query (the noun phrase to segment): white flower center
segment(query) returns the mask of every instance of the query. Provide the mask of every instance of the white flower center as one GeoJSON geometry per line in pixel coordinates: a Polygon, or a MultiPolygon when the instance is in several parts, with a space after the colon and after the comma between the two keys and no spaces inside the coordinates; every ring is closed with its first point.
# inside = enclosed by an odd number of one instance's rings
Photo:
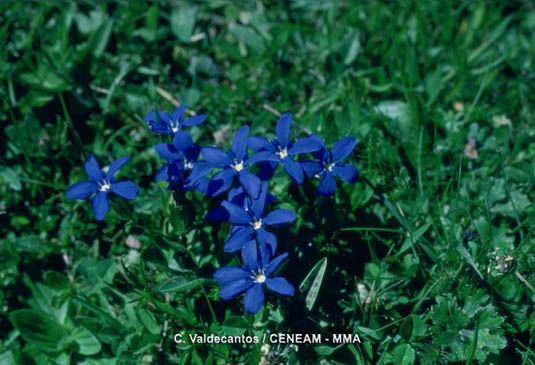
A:
{"type": "Polygon", "coordinates": [[[255,277],[255,282],[260,283],[264,283],[266,280],[266,276],[262,274],[260,274],[255,277]]]}
{"type": "Polygon", "coordinates": [[[184,168],[187,169],[192,169],[194,167],[194,163],[190,161],[185,160],[184,164],[184,168]]]}
{"type": "Polygon", "coordinates": [[[287,148],[286,148],[279,149],[279,152],[276,152],[277,155],[282,159],[286,158],[288,155],[288,153],[287,148]]]}
{"type": "Polygon", "coordinates": [[[107,180],[103,180],[103,182],[101,183],[99,183],[99,190],[103,192],[110,190],[111,184],[107,180]]]}
{"type": "Polygon", "coordinates": [[[243,161],[238,162],[240,163],[236,163],[231,167],[234,169],[238,172],[242,171],[244,167],[243,162],[243,161]]]}
{"type": "Polygon", "coordinates": [[[320,179],[321,178],[320,174],[316,173],[318,174],[316,174],[313,176],[317,179],[320,179]]]}
{"type": "Polygon", "coordinates": [[[330,171],[332,171],[335,166],[335,163],[333,163],[325,167],[325,170],[330,171]]]}
{"type": "Polygon", "coordinates": [[[175,134],[179,129],[179,123],[176,121],[172,122],[171,121],[170,127],[171,125],[171,129],[175,134]]]}
{"type": "Polygon", "coordinates": [[[262,220],[260,219],[258,220],[256,220],[252,223],[254,230],[257,230],[261,228],[262,226],[262,220]]]}
{"type": "Polygon", "coordinates": [[[265,274],[265,269],[263,268],[258,272],[251,271],[253,275],[251,277],[254,281],[255,282],[261,284],[265,282],[267,278],[265,274]]]}

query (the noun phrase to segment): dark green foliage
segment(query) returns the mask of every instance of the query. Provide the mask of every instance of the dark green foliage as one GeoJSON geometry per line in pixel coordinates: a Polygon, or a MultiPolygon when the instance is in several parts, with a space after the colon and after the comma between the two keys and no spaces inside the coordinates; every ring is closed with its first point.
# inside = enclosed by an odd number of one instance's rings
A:
{"type": "Polygon", "coordinates": [[[218,364],[230,363],[356,364],[535,364],[535,236],[535,85],[535,8],[530,1],[327,1],[295,0],[287,2],[175,1],[49,1],[0,1],[0,141],[0,364],[109,364],[142,363],[218,364]],[[353,186],[341,182],[334,197],[319,199],[313,179],[296,188],[279,169],[269,190],[280,198],[274,205],[296,212],[297,221],[276,231],[281,251],[291,255],[279,271],[298,289],[294,298],[266,295],[266,305],[255,317],[244,313],[241,299],[223,303],[212,275],[218,266],[239,264],[238,258],[222,252],[229,225],[209,222],[203,216],[219,203],[194,192],[174,199],[164,184],[154,182],[154,174],[163,163],[151,146],[168,139],[149,133],[142,116],[155,108],[173,109],[173,98],[208,116],[206,124],[190,129],[197,144],[228,147],[230,136],[245,122],[251,126],[251,135],[273,136],[276,117],[271,110],[293,112],[292,138],[318,132],[329,145],[348,134],[360,141],[349,160],[359,168],[362,179],[353,186]],[[125,154],[133,158],[121,171],[141,187],[140,197],[132,201],[114,199],[105,223],[95,222],[89,203],[68,200],[64,194],[68,185],[86,178],[81,164],[91,152],[105,165],[125,154]],[[187,335],[262,335],[273,333],[359,334],[362,344],[191,344],[187,335]],[[182,334],[184,343],[174,343],[173,335],[182,334]]]}

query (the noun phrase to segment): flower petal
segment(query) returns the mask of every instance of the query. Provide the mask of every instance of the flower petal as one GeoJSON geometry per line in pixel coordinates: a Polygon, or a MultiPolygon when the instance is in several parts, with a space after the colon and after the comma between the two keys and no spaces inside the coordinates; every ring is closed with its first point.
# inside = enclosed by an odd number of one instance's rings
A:
{"type": "Polygon", "coordinates": [[[248,289],[255,283],[251,278],[247,278],[231,282],[224,286],[220,290],[220,297],[225,300],[229,300],[235,297],[235,296],[248,289]]]}
{"type": "Polygon", "coordinates": [[[271,144],[266,138],[262,137],[255,136],[253,137],[249,137],[248,142],[248,147],[252,150],[256,152],[260,150],[269,148],[271,144]]]}
{"type": "Polygon", "coordinates": [[[261,245],[265,245],[269,246],[272,255],[276,252],[277,244],[276,236],[263,228],[261,228],[256,231],[258,241],[261,245]]]}
{"type": "Polygon", "coordinates": [[[266,283],[266,285],[270,290],[283,295],[293,296],[295,292],[295,290],[293,286],[285,279],[281,277],[278,277],[274,278],[267,278],[266,283]]]}
{"type": "Polygon", "coordinates": [[[241,252],[243,261],[245,265],[252,269],[257,269],[259,264],[258,259],[258,253],[256,241],[254,239],[248,241],[244,244],[241,252]]]}
{"type": "Polygon", "coordinates": [[[96,159],[92,153],[85,164],[85,170],[90,179],[99,182],[103,179],[105,175],[104,174],[100,168],[96,159]]]}
{"type": "Polygon", "coordinates": [[[181,104],[175,108],[171,116],[171,119],[174,121],[181,121],[183,118],[183,114],[187,107],[187,105],[185,104],[181,104]]]}
{"type": "Polygon", "coordinates": [[[120,196],[126,199],[132,199],[136,198],[139,192],[139,188],[138,187],[134,182],[130,181],[123,181],[116,183],[112,183],[110,187],[111,191],[120,196]]]}
{"type": "Polygon", "coordinates": [[[270,213],[263,219],[263,223],[267,225],[271,225],[285,223],[290,222],[296,219],[296,218],[295,214],[291,211],[287,209],[279,209],[270,213]]]}
{"type": "Polygon", "coordinates": [[[247,161],[246,159],[246,164],[249,165],[255,164],[261,162],[267,162],[280,163],[281,161],[280,157],[275,154],[275,153],[268,151],[260,151],[251,156],[247,161]]]}
{"type": "Polygon", "coordinates": [[[130,157],[126,156],[123,156],[118,159],[112,162],[109,167],[107,174],[107,179],[110,180],[120,168],[130,160],[130,157]]]}
{"type": "Polygon", "coordinates": [[[191,117],[185,120],[184,121],[182,124],[184,126],[193,126],[201,124],[206,120],[206,115],[199,114],[191,117]]]}
{"type": "Polygon", "coordinates": [[[234,154],[236,159],[239,161],[243,160],[246,154],[248,138],[249,128],[246,124],[240,128],[234,135],[232,143],[232,150],[234,154]]]}
{"type": "Polygon", "coordinates": [[[253,230],[252,227],[243,227],[233,232],[227,240],[224,245],[224,252],[234,252],[242,249],[247,242],[250,241],[253,234],[253,230]]]}
{"type": "Polygon", "coordinates": [[[245,310],[249,313],[253,314],[257,313],[264,303],[265,298],[264,294],[264,290],[262,284],[255,283],[252,287],[248,289],[245,295],[244,300],[244,304],[245,310]]]}
{"type": "Polygon", "coordinates": [[[82,181],[69,186],[66,194],[69,199],[87,199],[92,193],[96,192],[98,187],[96,183],[91,181],[82,181]]]}
{"type": "Polygon", "coordinates": [[[257,199],[253,199],[252,203],[251,208],[253,212],[256,217],[261,217],[264,209],[265,201],[266,203],[267,187],[268,183],[267,181],[263,181],[260,188],[259,195],[257,199]]]}
{"type": "Polygon", "coordinates": [[[251,222],[251,217],[248,212],[246,212],[243,208],[236,205],[227,201],[223,201],[221,205],[229,212],[229,221],[234,224],[238,224],[243,225],[247,224],[251,222]]]}
{"type": "Polygon", "coordinates": [[[159,156],[167,161],[172,161],[177,160],[182,158],[182,156],[180,152],[176,149],[176,147],[170,144],[165,143],[161,143],[154,146],[154,148],[159,156]]]}
{"type": "Polygon", "coordinates": [[[298,184],[298,185],[302,183],[304,179],[304,175],[303,170],[300,164],[300,163],[295,161],[290,158],[285,158],[284,161],[284,166],[285,170],[290,177],[294,183],[298,184]]]}
{"type": "Polygon", "coordinates": [[[237,266],[228,266],[226,267],[222,267],[216,270],[214,277],[217,282],[224,285],[240,280],[242,280],[250,277],[251,273],[237,266]]]}
{"type": "Polygon", "coordinates": [[[318,194],[323,195],[330,195],[334,193],[336,186],[336,182],[335,178],[332,173],[327,172],[325,173],[324,173],[318,185],[318,189],[317,190],[318,194]]]}
{"type": "Polygon", "coordinates": [[[167,181],[168,177],[167,171],[168,169],[168,163],[167,163],[159,169],[156,173],[155,176],[155,180],[158,181],[167,181]]]}
{"type": "Polygon", "coordinates": [[[224,208],[223,207],[219,207],[212,210],[206,214],[205,218],[207,219],[216,221],[221,222],[228,221],[229,215],[228,211],[224,208]]]}
{"type": "Polygon", "coordinates": [[[184,152],[193,146],[193,141],[191,136],[189,132],[183,131],[177,131],[173,137],[173,145],[180,151],[184,152]]]}
{"type": "Polygon", "coordinates": [[[96,219],[99,220],[103,220],[109,209],[109,201],[107,197],[107,193],[99,191],[95,196],[92,201],[92,208],[96,219]]]}
{"type": "Polygon", "coordinates": [[[350,155],[355,147],[356,143],[356,138],[349,136],[345,136],[347,137],[343,137],[336,142],[332,150],[333,162],[338,162],[350,155]]]}
{"type": "Polygon", "coordinates": [[[213,168],[208,162],[204,161],[200,161],[200,162],[195,163],[193,168],[189,176],[189,180],[193,182],[205,176],[211,172],[213,168]]]}
{"type": "Polygon", "coordinates": [[[230,165],[232,161],[228,154],[216,147],[205,147],[201,149],[201,153],[206,161],[209,162],[212,166],[221,168],[230,165]]]}
{"type": "Polygon", "coordinates": [[[288,151],[290,155],[294,155],[298,154],[315,152],[323,148],[322,141],[317,138],[310,136],[311,137],[302,138],[296,141],[288,151]]]}
{"type": "Polygon", "coordinates": [[[276,133],[277,139],[282,147],[286,147],[289,143],[289,138],[291,122],[291,114],[292,113],[289,112],[282,114],[277,122],[276,127],[276,133]]]}
{"type": "Polygon", "coordinates": [[[346,164],[342,165],[336,165],[333,169],[333,173],[341,177],[348,182],[352,184],[356,182],[358,179],[358,169],[354,166],[350,164],[346,164]]]}
{"type": "Polygon", "coordinates": [[[211,180],[210,180],[207,192],[208,196],[215,196],[227,190],[232,184],[234,179],[233,179],[235,175],[235,171],[231,168],[227,168],[227,169],[220,171],[213,175],[211,180]]]}
{"type": "Polygon", "coordinates": [[[301,166],[308,178],[312,177],[322,171],[322,167],[318,162],[307,160],[303,161],[300,161],[301,166]]]}
{"type": "Polygon", "coordinates": [[[244,189],[253,199],[257,198],[259,193],[261,182],[259,178],[253,174],[247,171],[241,170],[238,175],[240,184],[242,185],[244,189]]]}
{"type": "Polygon", "coordinates": [[[284,253],[276,257],[267,264],[265,270],[266,275],[268,276],[272,273],[274,272],[274,271],[280,264],[288,255],[288,253],[284,253]]]}

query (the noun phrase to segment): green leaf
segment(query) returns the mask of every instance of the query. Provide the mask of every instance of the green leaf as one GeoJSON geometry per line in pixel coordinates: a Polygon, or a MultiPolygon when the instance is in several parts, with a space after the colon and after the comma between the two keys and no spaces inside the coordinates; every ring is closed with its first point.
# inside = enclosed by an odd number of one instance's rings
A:
{"type": "Polygon", "coordinates": [[[82,355],[93,355],[99,353],[101,349],[101,345],[100,342],[90,331],[83,327],[75,327],[70,336],[71,341],[74,341],[77,345],[77,352],[82,355]]]}
{"type": "Polygon", "coordinates": [[[16,191],[20,191],[22,189],[22,185],[20,181],[17,173],[12,169],[8,167],[2,166],[0,169],[0,175],[10,188],[16,191]]]}
{"type": "Polygon", "coordinates": [[[324,345],[320,346],[318,346],[314,347],[314,350],[320,355],[324,356],[328,356],[332,354],[335,350],[337,348],[324,345]]]}
{"type": "Polygon", "coordinates": [[[311,310],[313,307],[317,298],[322,281],[326,270],[327,264],[327,259],[328,258],[324,257],[316,263],[299,286],[299,291],[304,292],[309,286],[310,288],[307,294],[305,300],[307,309],[311,310]]]}
{"type": "Polygon", "coordinates": [[[145,309],[142,309],[137,312],[137,314],[140,320],[147,329],[148,329],[151,334],[158,335],[160,332],[160,327],[157,322],[153,314],[145,309]]]}
{"type": "Polygon", "coordinates": [[[265,51],[265,46],[264,39],[251,27],[233,23],[230,23],[228,27],[229,30],[237,39],[245,44],[249,47],[253,49],[256,53],[261,54],[265,51]]]}
{"type": "Polygon", "coordinates": [[[394,350],[394,363],[397,365],[410,365],[414,363],[415,359],[415,352],[413,348],[408,344],[402,344],[397,346],[394,350]]]}
{"type": "Polygon", "coordinates": [[[170,292],[178,292],[190,290],[198,287],[209,280],[202,278],[196,278],[179,276],[170,279],[161,285],[159,290],[163,293],[170,292]]]}
{"type": "Polygon", "coordinates": [[[250,326],[246,320],[241,316],[230,316],[224,320],[222,327],[223,334],[229,336],[240,336],[245,333],[250,326]]]}
{"type": "Polygon", "coordinates": [[[12,350],[11,352],[10,350],[0,354],[0,364],[7,365],[17,365],[13,356],[12,350]]]}
{"type": "Polygon", "coordinates": [[[51,316],[43,312],[30,309],[23,309],[12,312],[9,318],[14,327],[20,332],[23,339],[45,352],[60,352],[66,348],[68,335],[65,329],[51,316]]]}
{"type": "Polygon", "coordinates": [[[404,242],[401,247],[397,254],[397,255],[401,255],[404,252],[410,248],[415,244],[416,244],[429,228],[431,225],[431,223],[427,223],[417,229],[411,233],[412,232],[407,232],[407,236],[404,241],[404,242]]]}
{"type": "Polygon", "coordinates": [[[92,40],[92,45],[91,49],[93,50],[93,54],[97,59],[102,55],[106,48],[110,38],[114,22],[113,19],[110,19],[101,26],[99,28],[94,35],[94,37],[92,40]]]}
{"type": "Polygon", "coordinates": [[[189,7],[180,7],[173,9],[170,19],[171,30],[174,35],[179,39],[184,42],[188,42],[193,32],[195,26],[196,18],[197,8],[187,6],[189,7]]]}

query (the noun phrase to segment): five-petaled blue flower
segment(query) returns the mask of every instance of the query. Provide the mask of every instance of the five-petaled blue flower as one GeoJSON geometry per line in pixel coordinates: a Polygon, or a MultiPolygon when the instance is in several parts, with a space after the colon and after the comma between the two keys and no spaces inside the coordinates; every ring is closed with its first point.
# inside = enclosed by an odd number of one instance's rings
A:
{"type": "Polygon", "coordinates": [[[187,107],[185,104],[181,104],[170,114],[164,111],[158,111],[159,120],[158,122],[156,114],[153,110],[144,117],[150,130],[156,133],[163,134],[169,134],[173,135],[184,127],[192,126],[200,124],[204,122],[207,116],[203,115],[196,115],[184,120],[184,112],[187,107]]]}
{"type": "Polygon", "coordinates": [[[109,167],[108,172],[104,173],[100,168],[97,161],[93,155],[90,155],[85,165],[85,169],[90,181],[84,181],[73,184],[68,189],[66,194],[69,199],[85,199],[90,198],[91,194],[96,193],[92,201],[92,209],[97,220],[102,220],[109,209],[109,201],[107,195],[110,191],[126,199],[133,199],[138,195],[139,189],[137,185],[131,181],[126,181],[116,182],[114,176],[117,171],[130,160],[128,156],[124,156],[112,162],[109,167]]]}
{"type": "Polygon", "coordinates": [[[254,260],[244,257],[244,267],[234,266],[224,267],[220,268],[215,272],[214,277],[223,286],[220,290],[220,297],[225,300],[229,300],[235,297],[239,294],[245,291],[244,304],[246,311],[253,314],[257,313],[264,303],[265,298],[263,285],[272,291],[284,295],[293,296],[295,291],[293,286],[285,279],[281,277],[271,277],[271,275],[279,265],[289,254],[285,253],[276,257],[268,263],[266,257],[260,257],[254,260]]]}
{"type": "Polygon", "coordinates": [[[223,201],[222,206],[228,211],[228,219],[233,225],[230,237],[226,241],[224,247],[225,252],[233,252],[244,248],[253,250],[251,247],[246,247],[246,244],[251,242],[255,237],[260,245],[269,245],[272,256],[275,252],[277,243],[275,235],[265,229],[266,226],[272,225],[276,225],[293,221],[297,218],[292,211],[285,209],[278,209],[264,216],[264,207],[266,202],[267,192],[267,181],[262,181],[258,198],[252,198],[250,205],[240,206],[228,201],[223,201]]]}
{"type": "Polygon", "coordinates": [[[201,153],[205,160],[213,167],[223,169],[213,175],[208,188],[208,195],[213,196],[217,195],[229,189],[234,180],[234,176],[237,175],[240,183],[248,194],[254,197],[258,196],[260,184],[260,179],[256,176],[247,170],[250,165],[258,161],[265,152],[261,152],[249,158],[247,150],[247,143],[249,130],[249,126],[242,126],[235,134],[233,138],[231,151],[226,152],[216,147],[206,147],[202,148],[201,153]]]}
{"type": "Polygon", "coordinates": [[[317,159],[317,161],[301,161],[301,164],[307,176],[319,178],[320,180],[317,190],[318,194],[323,195],[330,195],[334,193],[336,186],[336,181],[335,177],[339,176],[348,182],[352,184],[356,182],[358,178],[358,172],[357,168],[350,164],[343,164],[342,160],[349,156],[356,144],[356,139],[349,136],[343,137],[336,142],[331,151],[326,150],[323,140],[315,136],[324,145],[323,149],[313,154],[317,159]]]}
{"type": "Polygon", "coordinates": [[[263,137],[249,137],[248,144],[253,151],[268,151],[261,158],[257,158],[257,161],[266,163],[262,165],[259,174],[262,178],[267,179],[271,178],[278,164],[283,164],[285,170],[294,183],[299,184],[303,183],[304,175],[303,170],[299,162],[295,161],[294,157],[299,154],[315,152],[319,150],[323,147],[321,141],[313,136],[299,139],[294,143],[289,139],[291,120],[291,113],[288,112],[280,116],[276,126],[276,134],[277,138],[270,141],[263,137]]]}
{"type": "Polygon", "coordinates": [[[194,144],[190,134],[185,131],[178,131],[173,137],[173,144],[161,143],[154,147],[158,154],[168,162],[156,172],[156,180],[169,181],[169,189],[179,189],[184,191],[198,189],[201,193],[205,193],[208,185],[208,180],[204,175],[211,171],[212,167],[205,161],[198,161],[199,154],[201,149],[200,145],[194,144]]]}

